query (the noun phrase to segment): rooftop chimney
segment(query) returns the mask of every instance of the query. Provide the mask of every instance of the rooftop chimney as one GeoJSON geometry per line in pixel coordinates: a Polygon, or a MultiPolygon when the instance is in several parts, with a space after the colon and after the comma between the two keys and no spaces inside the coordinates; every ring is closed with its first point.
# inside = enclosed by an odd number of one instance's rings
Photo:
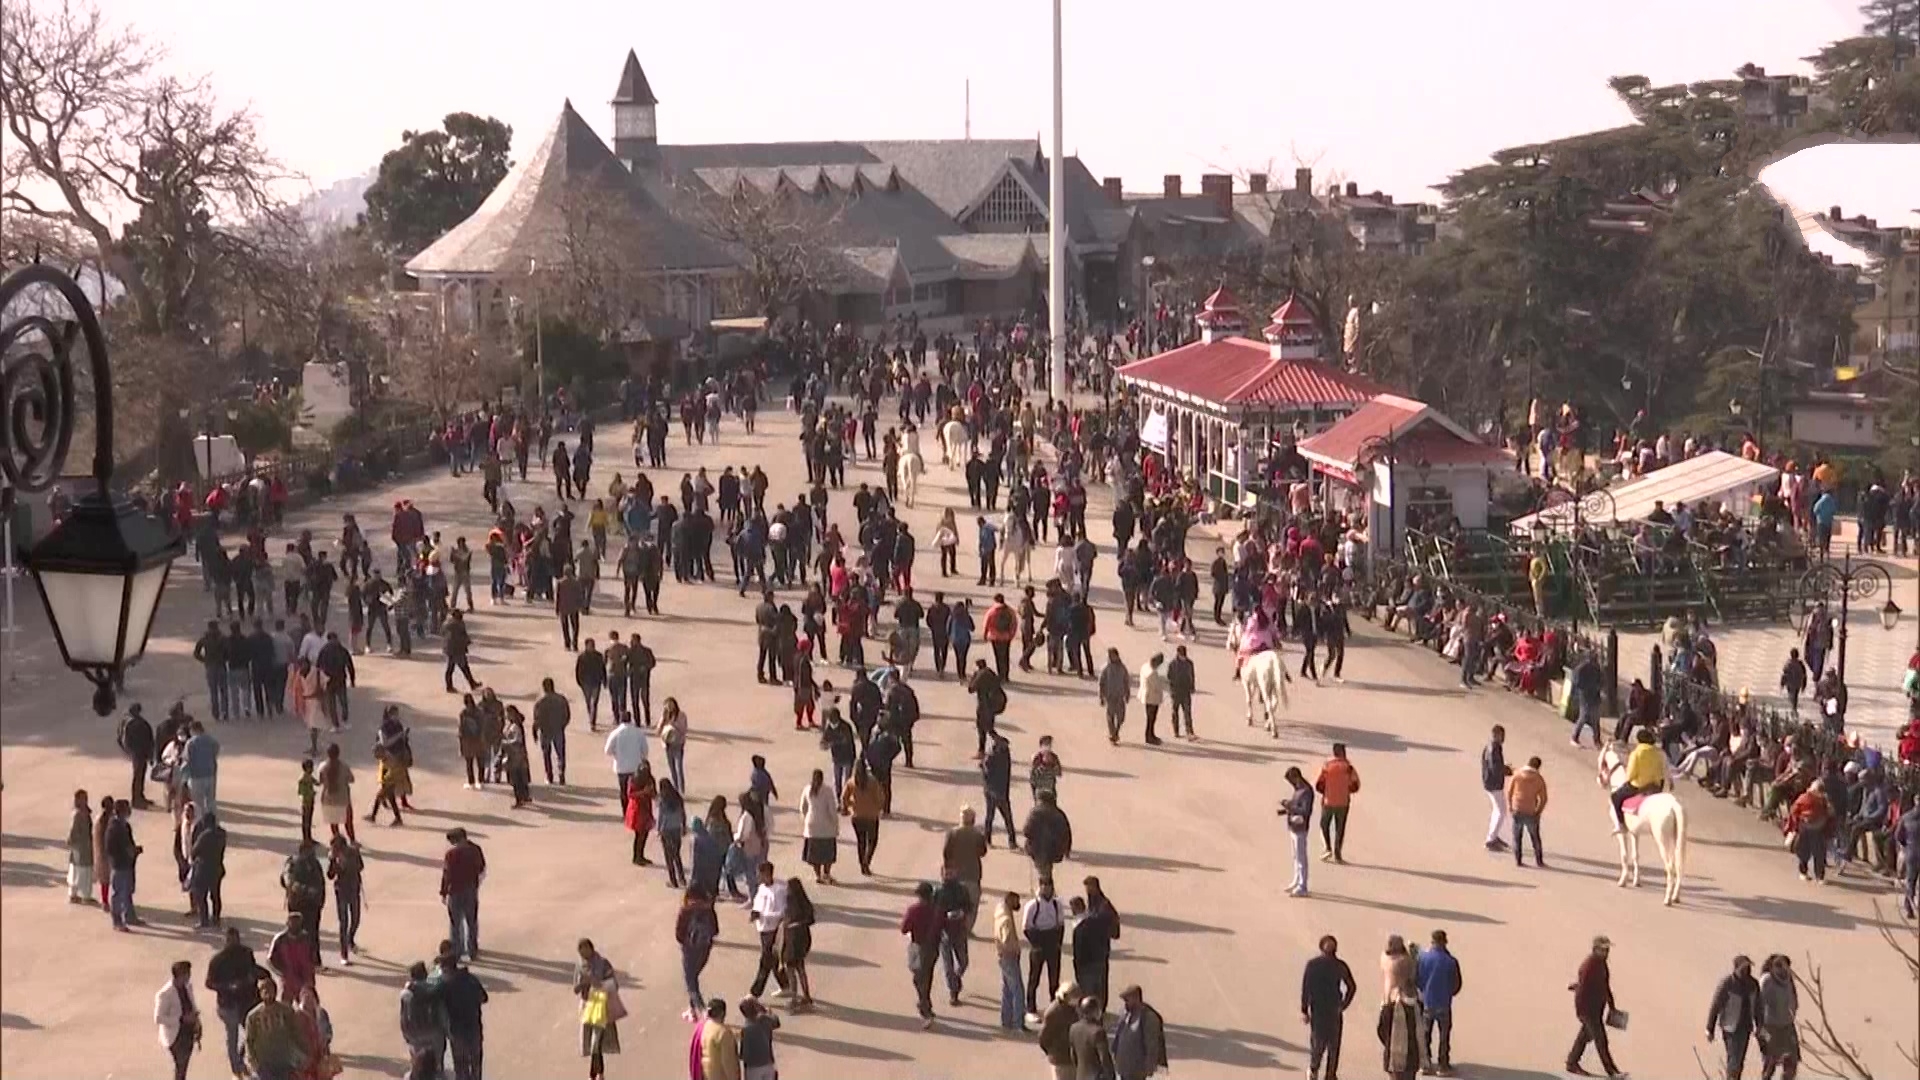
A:
{"type": "Polygon", "coordinates": [[[1230,216],[1232,209],[1233,179],[1230,174],[1203,174],[1201,178],[1201,189],[1204,194],[1211,197],[1219,213],[1223,216],[1230,216]]]}
{"type": "Polygon", "coordinates": [[[1842,209],[1840,205],[1836,204],[1829,207],[1828,221],[1837,222],[1843,220],[1842,209]]]}
{"type": "Polygon", "coordinates": [[[1269,176],[1265,173],[1250,173],[1247,177],[1249,193],[1262,194],[1267,191],[1269,176]]]}
{"type": "Polygon", "coordinates": [[[1165,197],[1176,198],[1181,196],[1181,186],[1182,180],[1180,174],[1166,174],[1163,178],[1163,193],[1165,197]]]}
{"type": "Polygon", "coordinates": [[[1116,203],[1121,202],[1123,198],[1123,183],[1121,177],[1105,177],[1103,181],[1103,187],[1108,197],[1116,203]]]}
{"type": "Polygon", "coordinates": [[[1296,192],[1304,193],[1311,193],[1312,175],[1312,169],[1308,167],[1297,167],[1295,171],[1294,185],[1296,192]]]}
{"type": "Polygon", "coordinates": [[[1358,189],[1357,182],[1348,181],[1345,186],[1345,195],[1350,198],[1357,198],[1359,194],[1358,189]]]}

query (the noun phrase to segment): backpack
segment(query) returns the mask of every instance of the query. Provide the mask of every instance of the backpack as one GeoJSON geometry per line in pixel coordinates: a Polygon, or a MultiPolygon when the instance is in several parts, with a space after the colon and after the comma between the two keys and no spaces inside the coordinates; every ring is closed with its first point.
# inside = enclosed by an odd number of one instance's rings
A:
{"type": "Polygon", "coordinates": [[[990,689],[987,702],[988,707],[993,714],[998,715],[1006,710],[1008,703],[1004,688],[996,683],[990,689]]]}

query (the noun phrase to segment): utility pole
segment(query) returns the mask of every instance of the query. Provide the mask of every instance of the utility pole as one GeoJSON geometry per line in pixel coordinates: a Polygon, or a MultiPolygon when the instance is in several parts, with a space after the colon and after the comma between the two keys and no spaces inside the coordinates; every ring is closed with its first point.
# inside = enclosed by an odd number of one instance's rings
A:
{"type": "Polygon", "coordinates": [[[529,264],[530,283],[533,287],[536,337],[536,360],[537,390],[541,407],[545,404],[544,340],[543,323],[541,315],[540,292],[536,278],[537,270],[537,259],[530,257],[529,264]]]}
{"type": "Polygon", "coordinates": [[[1063,205],[1065,200],[1063,134],[1062,0],[1052,0],[1052,124],[1049,178],[1049,390],[1054,401],[1065,401],[1068,393],[1066,358],[1067,318],[1067,241],[1063,205]]]}

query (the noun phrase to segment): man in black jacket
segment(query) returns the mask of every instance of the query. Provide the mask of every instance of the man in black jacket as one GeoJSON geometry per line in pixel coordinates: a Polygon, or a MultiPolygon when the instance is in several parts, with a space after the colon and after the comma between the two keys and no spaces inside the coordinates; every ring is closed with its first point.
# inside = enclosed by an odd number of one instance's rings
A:
{"type": "Polygon", "coordinates": [[[982,760],[981,769],[986,809],[982,832],[990,846],[996,811],[1004,818],[1009,850],[1019,850],[1011,811],[1010,794],[1012,762],[1009,741],[997,732],[992,735],[991,747],[982,760]]]}
{"type": "Polygon", "coordinates": [[[226,930],[224,946],[209,960],[204,986],[216,994],[217,1011],[225,1029],[227,1055],[231,1073],[236,1076],[249,1075],[241,1046],[241,1034],[248,1014],[258,1002],[258,984],[269,973],[259,965],[252,950],[242,944],[240,930],[231,927],[226,930]]]}
{"type": "Polygon", "coordinates": [[[1181,733],[1181,719],[1184,713],[1186,721],[1186,737],[1190,740],[1197,740],[1193,720],[1193,698],[1196,691],[1196,674],[1194,665],[1185,645],[1179,645],[1174,657],[1167,666],[1166,675],[1171,703],[1171,719],[1174,737],[1179,737],[1181,733]]]}
{"type": "Polygon", "coordinates": [[[1751,960],[1742,954],[1734,958],[1731,972],[1721,980],[1714,993],[1706,1023],[1706,1033],[1709,1039],[1719,1039],[1724,1043],[1726,1059],[1724,1076],[1729,1080],[1741,1080],[1748,1046],[1757,1024],[1759,1004],[1759,984],[1751,973],[1751,960]]]}
{"type": "Polygon", "coordinates": [[[1343,1012],[1351,1005],[1357,989],[1349,966],[1337,956],[1337,938],[1326,934],[1319,940],[1319,954],[1304,966],[1301,996],[1301,1015],[1310,1032],[1309,1078],[1318,1080],[1324,1059],[1327,1080],[1337,1080],[1343,1025],[1343,1012]]]}
{"type": "Polygon", "coordinates": [[[479,688],[479,684],[470,669],[471,636],[460,610],[454,609],[448,613],[448,619],[444,627],[444,647],[446,662],[444,676],[446,693],[457,693],[452,681],[453,673],[457,670],[467,679],[470,690],[479,688]]]}
{"type": "Polygon", "coordinates": [[[780,684],[777,651],[777,622],[779,614],[772,591],[763,591],[761,602],[755,607],[754,614],[757,641],[756,682],[780,684]]]}
{"type": "Polygon", "coordinates": [[[1480,771],[1482,788],[1487,795],[1491,808],[1488,833],[1485,845],[1488,851],[1504,852],[1509,848],[1501,833],[1507,819],[1507,811],[1505,795],[1506,782],[1511,772],[1504,759],[1504,746],[1505,728],[1499,724],[1491,728],[1491,740],[1482,751],[1480,771]]]}
{"type": "Polygon", "coordinates": [[[209,708],[216,720],[225,720],[231,712],[226,675],[227,638],[221,631],[217,620],[209,620],[205,631],[193,646],[193,659],[202,665],[210,700],[209,708]]]}
{"type": "Polygon", "coordinates": [[[155,739],[152,727],[142,714],[142,706],[137,702],[129,707],[128,715],[121,723],[117,738],[118,745],[128,756],[132,769],[130,805],[137,810],[151,805],[144,792],[147,773],[155,748],[155,739]]]}
{"type": "Polygon", "coordinates": [[[628,658],[629,686],[631,697],[625,711],[629,717],[638,716],[642,725],[650,727],[654,724],[651,709],[651,676],[657,664],[657,659],[652,649],[645,645],[640,634],[636,632],[631,637],[628,658]]]}
{"type": "Polygon", "coordinates": [[[904,766],[909,769],[914,769],[913,752],[914,748],[913,729],[922,716],[916,692],[902,679],[895,682],[886,695],[885,702],[886,727],[899,739],[902,748],[904,766]]]}
{"type": "Polygon", "coordinates": [[[322,704],[331,725],[336,730],[350,723],[349,688],[358,681],[350,651],[339,642],[337,632],[329,631],[314,664],[323,677],[322,704]]]}

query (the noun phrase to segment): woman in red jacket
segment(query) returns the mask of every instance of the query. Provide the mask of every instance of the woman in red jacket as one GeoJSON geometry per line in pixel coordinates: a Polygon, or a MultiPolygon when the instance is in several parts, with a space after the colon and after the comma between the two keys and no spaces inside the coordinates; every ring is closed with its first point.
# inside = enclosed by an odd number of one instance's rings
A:
{"type": "Polygon", "coordinates": [[[655,821],[654,809],[657,792],[657,785],[648,762],[643,760],[637,773],[629,779],[624,819],[626,827],[632,832],[632,863],[641,866],[649,866],[653,863],[643,855],[646,837],[652,831],[655,821]]]}

